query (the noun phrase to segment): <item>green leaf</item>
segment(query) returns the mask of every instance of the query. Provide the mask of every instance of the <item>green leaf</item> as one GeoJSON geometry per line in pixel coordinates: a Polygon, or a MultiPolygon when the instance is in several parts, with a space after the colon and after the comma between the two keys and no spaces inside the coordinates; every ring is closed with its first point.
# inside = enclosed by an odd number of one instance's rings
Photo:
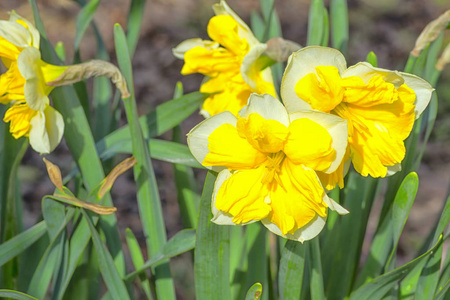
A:
{"type": "Polygon", "coordinates": [[[139,38],[140,28],[141,30],[142,23],[145,7],[146,0],[132,0],[130,6],[128,17],[128,21],[127,30],[128,28],[127,41],[128,47],[129,49],[130,57],[133,57],[139,38]]]}
{"type": "Polygon", "coordinates": [[[357,286],[369,281],[380,274],[384,268],[390,271],[393,267],[393,260],[397,247],[400,236],[416,195],[418,186],[418,179],[417,174],[413,172],[406,176],[398,190],[393,203],[386,217],[377,231],[374,238],[368,255],[368,259],[361,272],[356,285],[357,286]]]}
{"type": "Polygon", "coordinates": [[[0,297],[3,298],[13,299],[22,300],[39,300],[39,299],[26,294],[21,292],[11,290],[1,289],[0,290],[0,297]]]}
{"type": "Polygon", "coordinates": [[[29,229],[7,241],[0,245],[0,266],[4,265],[7,262],[21,253],[36,242],[38,240],[46,233],[46,226],[45,221],[41,221],[29,229]]]}
{"type": "Polygon", "coordinates": [[[373,300],[382,299],[384,295],[388,292],[409,272],[413,269],[413,267],[429,256],[431,254],[438,248],[443,241],[441,237],[435,245],[428,251],[419,257],[408,263],[394,270],[384,274],[374,279],[360,287],[356,290],[350,295],[350,300],[373,300]]]}
{"type": "MultiPolygon", "coordinates": [[[[150,149],[150,153],[151,157],[155,159],[172,163],[180,164],[196,168],[205,168],[198,163],[191,153],[188,147],[182,144],[163,140],[151,139],[148,143],[150,149]]],[[[110,147],[106,148],[104,152],[100,152],[100,157],[104,160],[106,160],[113,157],[117,154],[122,153],[132,154],[132,143],[131,139],[125,139],[120,143],[116,143],[110,147]]]]}
{"type": "Polygon", "coordinates": [[[66,59],[66,53],[64,45],[60,40],[60,42],[57,42],[56,46],[55,44],[55,50],[58,57],[61,61],[65,61],[66,59]]]}
{"type": "MultiPolygon", "coordinates": [[[[127,228],[126,231],[126,240],[127,244],[133,264],[135,269],[138,270],[144,265],[144,259],[141,251],[140,246],[136,238],[131,229],[127,228]]],[[[143,289],[148,299],[151,299],[151,295],[150,284],[148,279],[145,273],[140,273],[140,280],[142,285],[142,289],[143,289]]]]}
{"type": "Polygon", "coordinates": [[[305,253],[306,245],[296,241],[288,240],[281,252],[281,259],[279,269],[278,281],[279,291],[279,299],[299,299],[302,289],[302,284],[305,262],[305,253]]]}
{"type": "Polygon", "coordinates": [[[246,295],[245,300],[257,300],[261,298],[262,292],[263,289],[261,284],[258,282],[251,286],[246,295]]]}
{"type": "Polygon", "coordinates": [[[444,36],[444,32],[440,32],[442,33],[430,44],[427,57],[426,59],[424,75],[423,78],[428,81],[429,81],[433,78],[433,74],[437,71],[435,66],[437,62],[439,53],[442,45],[444,36]]]}
{"type": "MultiPolygon", "coordinates": [[[[125,36],[123,30],[117,23],[114,27],[114,36],[115,46],[120,68],[127,82],[131,95],[123,100],[132,139],[133,156],[136,158],[137,164],[133,167],[135,180],[138,188],[137,192],[138,204],[144,231],[146,238],[147,248],[149,256],[153,253],[158,252],[166,242],[166,236],[165,225],[163,220],[161,204],[158,192],[158,188],[150,156],[149,148],[144,138],[141,127],[139,123],[136,102],[134,98],[134,90],[131,63],[125,36]]],[[[168,263],[168,261],[164,261],[152,269],[155,276],[155,280],[156,290],[158,298],[170,300],[175,298],[175,293],[168,263]]]]}
{"type": "Polygon", "coordinates": [[[324,291],[323,276],[321,258],[321,254],[319,242],[319,238],[317,237],[312,240],[308,242],[308,256],[310,260],[308,265],[310,270],[310,286],[311,300],[318,299],[316,300],[326,299],[324,291]]]}
{"type": "Polygon", "coordinates": [[[153,266],[159,262],[173,257],[189,251],[195,247],[196,239],[196,231],[192,229],[185,229],[180,231],[167,242],[158,253],[156,253],[137,270],[127,275],[125,278],[128,282],[132,280],[139,274],[143,273],[147,269],[153,266]]]}
{"type": "Polygon", "coordinates": [[[322,244],[322,256],[324,281],[328,298],[342,299],[350,293],[354,278],[358,269],[358,264],[360,259],[365,234],[370,213],[376,193],[378,184],[378,179],[364,177],[352,170],[347,176],[347,180],[339,198],[340,203],[350,211],[350,214],[343,216],[337,216],[332,230],[323,232],[326,238],[322,244]],[[333,252],[328,250],[333,248],[333,252]],[[346,273],[346,277],[341,275],[346,273]]]}
{"type": "Polygon", "coordinates": [[[262,41],[264,37],[265,25],[265,23],[262,18],[260,14],[256,11],[252,11],[250,17],[251,28],[256,38],[260,41],[262,41]]]}
{"type": "Polygon", "coordinates": [[[75,51],[77,51],[80,45],[80,43],[84,35],[84,34],[93,18],[94,15],[100,3],[100,0],[91,0],[86,4],[80,12],[77,17],[76,24],[76,34],[74,42],[75,51]]]}
{"type": "Polygon", "coordinates": [[[346,0],[331,0],[330,5],[331,34],[332,46],[345,54],[347,51],[347,46],[349,38],[348,10],[346,0]]]}
{"type": "Polygon", "coordinates": [[[320,45],[325,47],[328,46],[329,38],[329,18],[327,9],[324,6],[324,10],[323,15],[324,15],[323,26],[323,36],[320,45]]]}
{"type": "Polygon", "coordinates": [[[85,220],[87,220],[92,237],[92,240],[98,256],[99,264],[102,275],[106,285],[113,299],[122,300],[130,299],[126,286],[121,278],[112,258],[111,255],[102,241],[90,218],[84,209],[80,209],[83,215],[85,220]]]}
{"type": "MultiPolygon", "coordinates": [[[[182,164],[177,164],[173,164],[174,172],[174,176],[177,192],[177,197],[183,224],[185,228],[196,228],[198,220],[198,209],[200,201],[200,196],[194,174],[193,169],[182,164]]],[[[181,128],[178,126],[173,129],[173,139],[176,143],[181,141],[181,128]]]]}
{"type": "Polygon", "coordinates": [[[325,20],[324,13],[325,9],[324,5],[323,0],[312,0],[310,5],[308,25],[307,45],[320,45],[323,40],[325,30],[325,26],[324,21],[325,20]]]}
{"type": "Polygon", "coordinates": [[[376,54],[372,51],[367,54],[366,61],[370,63],[373,67],[377,67],[378,65],[377,58],[376,54]]]}
{"type": "MultiPolygon", "coordinates": [[[[139,117],[139,122],[145,138],[150,138],[161,135],[179,124],[194,112],[199,106],[210,94],[205,94],[197,92],[194,92],[166,102],[156,107],[156,109],[147,115],[139,117]]],[[[130,130],[129,125],[126,125],[121,128],[108,135],[97,143],[97,148],[100,154],[112,147],[117,147],[117,144],[121,144],[125,140],[130,139],[130,130]]]]}
{"type": "Polygon", "coordinates": [[[210,221],[212,217],[211,207],[212,195],[215,181],[218,175],[210,171],[206,178],[200,205],[200,210],[195,251],[194,269],[196,297],[200,300],[222,300],[226,300],[230,299],[229,266],[229,226],[217,225],[210,221]]]}

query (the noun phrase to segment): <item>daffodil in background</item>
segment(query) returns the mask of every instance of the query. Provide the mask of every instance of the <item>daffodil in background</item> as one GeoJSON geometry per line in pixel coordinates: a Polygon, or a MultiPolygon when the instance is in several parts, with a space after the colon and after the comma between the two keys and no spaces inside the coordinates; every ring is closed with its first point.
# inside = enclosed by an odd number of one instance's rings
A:
{"type": "Polygon", "coordinates": [[[184,75],[195,73],[200,73],[208,77],[200,88],[200,92],[211,93],[217,93],[207,98],[203,104],[201,113],[206,117],[228,110],[237,116],[240,109],[245,106],[251,93],[261,94],[266,93],[276,97],[271,71],[268,67],[271,61],[267,57],[261,56],[267,48],[266,44],[260,43],[253,34],[250,29],[228,5],[224,0],[219,4],[212,5],[216,15],[210,19],[207,30],[212,41],[197,39],[190,39],[183,42],[173,50],[175,56],[186,61],[181,72],[184,75]]]}
{"type": "Polygon", "coordinates": [[[344,56],[337,50],[325,47],[311,46],[298,51],[291,56],[284,74],[281,89],[281,96],[289,113],[307,110],[314,110],[332,114],[348,121],[348,153],[337,173],[329,175],[321,173],[321,178],[327,187],[331,188],[338,183],[342,186],[344,174],[351,160],[355,169],[363,176],[382,177],[391,175],[400,170],[400,164],[405,155],[405,149],[404,140],[410,135],[414,122],[426,108],[430,100],[433,89],[429,83],[415,75],[373,67],[370,63],[362,62],[347,69],[344,56]]]}
{"type": "Polygon", "coordinates": [[[271,231],[281,236],[302,242],[314,238],[322,229],[326,220],[328,208],[335,210],[342,215],[349,212],[328,197],[315,171],[329,173],[334,172],[341,162],[347,148],[347,128],[345,120],[325,113],[312,111],[288,114],[281,102],[267,94],[263,95],[251,94],[248,105],[241,110],[238,117],[229,112],[224,112],[207,119],[192,129],[188,136],[188,145],[195,158],[204,166],[214,171],[220,172],[215,183],[212,202],[213,223],[229,225],[240,225],[261,221],[271,231]]]}
{"type": "Polygon", "coordinates": [[[39,50],[39,34],[32,24],[12,11],[10,21],[0,21],[0,55],[5,66],[9,70],[0,76],[0,103],[6,104],[11,103],[10,108],[5,112],[4,122],[10,122],[10,131],[15,138],[19,138],[23,136],[29,137],[30,144],[34,150],[40,153],[49,153],[58,145],[61,140],[64,130],[64,122],[60,113],[50,106],[48,96],[53,87],[46,84],[58,78],[68,67],[55,66],[42,62],[39,50]]]}

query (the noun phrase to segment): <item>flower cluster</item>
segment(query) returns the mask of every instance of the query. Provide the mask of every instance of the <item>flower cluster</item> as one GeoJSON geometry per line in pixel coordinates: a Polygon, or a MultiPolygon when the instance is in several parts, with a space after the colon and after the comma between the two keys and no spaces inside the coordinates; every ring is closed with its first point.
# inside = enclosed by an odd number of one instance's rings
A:
{"type": "Polygon", "coordinates": [[[224,0],[219,4],[215,4],[213,8],[216,15],[209,22],[207,30],[212,42],[199,39],[190,39],[183,42],[173,50],[175,56],[185,61],[181,73],[185,75],[195,73],[200,73],[208,77],[199,89],[203,93],[215,93],[208,97],[203,104],[201,112],[206,118],[224,111],[229,111],[237,116],[240,109],[245,106],[251,93],[262,94],[266,93],[276,97],[271,71],[268,67],[268,60],[260,56],[267,49],[267,45],[259,42],[248,27],[227,4],[224,0]]]}
{"type": "Polygon", "coordinates": [[[60,143],[64,130],[64,122],[60,113],[50,106],[48,96],[53,88],[47,84],[60,76],[66,68],[48,64],[42,61],[39,49],[40,34],[31,23],[14,12],[11,12],[9,21],[0,21],[0,57],[7,70],[0,78],[0,104],[11,104],[4,116],[3,120],[10,123],[10,131],[15,138],[19,138],[23,136],[29,137],[30,144],[34,150],[40,153],[49,153],[60,143]]]}
{"type": "MultiPolygon", "coordinates": [[[[190,40],[179,45],[174,52],[184,52],[185,64],[181,73],[201,72],[211,78],[202,85],[202,90],[223,92],[209,98],[202,107],[213,117],[208,118],[192,129],[188,135],[188,145],[193,155],[203,166],[218,173],[212,197],[213,222],[219,224],[240,225],[260,221],[271,231],[284,237],[302,242],[316,236],[323,229],[329,208],[343,214],[349,212],[327,196],[327,192],[336,186],[343,187],[344,177],[352,163],[356,171],[364,176],[381,177],[389,176],[400,170],[401,163],[405,155],[405,139],[409,136],[415,121],[428,105],[433,90],[429,83],[415,75],[377,68],[363,62],[347,68],[345,58],[338,50],[316,46],[303,48],[290,56],[283,76],[280,91],[283,104],[269,91],[255,84],[244,93],[233,93],[225,85],[234,82],[221,80],[241,70],[239,76],[247,82],[260,82],[244,72],[250,69],[261,71],[258,66],[248,67],[246,58],[252,51],[252,45],[258,45],[248,28],[223,1],[215,9],[217,16],[210,20],[207,31],[215,42],[195,41],[190,40]],[[235,104],[243,104],[243,109],[235,104]]],[[[263,50],[251,58],[252,62],[262,61],[263,50]]]]}

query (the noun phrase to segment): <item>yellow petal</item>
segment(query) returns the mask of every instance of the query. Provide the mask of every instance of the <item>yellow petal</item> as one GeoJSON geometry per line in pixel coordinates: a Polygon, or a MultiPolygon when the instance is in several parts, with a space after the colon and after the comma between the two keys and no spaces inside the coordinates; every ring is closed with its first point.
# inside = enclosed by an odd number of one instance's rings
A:
{"type": "Polygon", "coordinates": [[[317,76],[315,73],[310,73],[299,80],[295,86],[295,90],[298,96],[309,104],[310,104],[313,109],[325,112],[329,112],[335,108],[342,100],[344,95],[344,89],[341,84],[341,79],[338,68],[331,66],[318,66],[316,69],[317,76]]]}
{"type": "Polygon", "coordinates": [[[15,61],[12,61],[7,72],[6,72],[0,76],[0,103],[6,104],[13,100],[19,100],[24,99],[24,88],[25,80],[20,73],[20,72],[15,61]]]}
{"type": "Polygon", "coordinates": [[[208,34],[211,38],[211,39],[220,44],[235,55],[242,58],[250,50],[249,45],[247,41],[239,36],[239,25],[237,21],[231,16],[227,15],[219,15],[211,18],[208,24],[207,28],[208,34]]]}
{"type": "Polygon", "coordinates": [[[184,59],[184,56],[186,52],[195,47],[201,47],[205,48],[209,50],[216,49],[219,47],[219,44],[215,42],[206,40],[203,40],[199,38],[192,38],[194,39],[189,39],[182,42],[174,48],[172,49],[173,55],[179,59],[184,59]]]}
{"type": "Polygon", "coordinates": [[[342,84],[346,89],[344,95],[344,100],[345,102],[360,106],[371,106],[379,104],[387,104],[392,103],[398,99],[398,94],[394,85],[383,80],[382,76],[376,75],[370,78],[367,84],[359,77],[354,76],[343,78],[342,84]]]}
{"type": "Polygon", "coordinates": [[[256,113],[252,113],[246,118],[238,118],[237,125],[237,129],[240,136],[246,139],[253,148],[265,153],[275,153],[280,151],[283,149],[288,133],[288,128],[279,122],[274,120],[267,120],[258,114],[256,113]]]}
{"type": "Polygon", "coordinates": [[[301,165],[296,165],[286,159],[283,164],[281,172],[279,175],[280,184],[275,184],[270,192],[271,207],[272,211],[266,219],[278,227],[283,235],[289,234],[293,234],[298,230],[313,220],[316,216],[325,217],[327,213],[327,206],[323,201],[324,191],[317,176],[314,171],[301,165]]]}
{"type": "Polygon", "coordinates": [[[330,167],[331,163],[335,160],[336,152],[331,146],[333,141],[329,133],[324,127],[309,119],[305,118],[293,120],[289,126],[289,135],[283,151],[291,161],[297,164],[302,164],[314,170],[324,171],[330,167]]]}
{"type": "Polygon", "coordinates": [[[310,46],[299,50],[291,55],[288,61],[283,77],[280,91],[282,99],[289,114],[300,110],[306,110],[311,109],[310,105],[299,97],[295,91],[295,87],[299,80],[311,73],[316,73],[316,67],[321,66],[335,66],[341,74],[346,68],[346,62],[344,57],[338,50],[326,47],[310,46]]]}
{"type": "Polygon", "coordinates": [[[10,132],[12,133],[13,137],[17,139],[23,136],[28,136],[31,128],[30,122],[32,118],[36,116],[37,111],[30,109],[28,105],[24,102],[17,102],[8,109],[5,114],[4,118],[4,122],[10,122],[10,132]]]}
{"type": "Polygon", "coordinates": [[[205,100],[202,106],[203,111],[207,112],[208,116],[212,116],[225,111],[229,111],[237,116],[240,110],[246,105],[251,92],[250,87],[244,82],[239,74],[231,78],[228,74],[222,74],[209,80],[202,85],[200,89],[201,92],[210,93],[221,92],[210,96],[205,100]]]}
{"type": "Polygon", "coordinates": [[[224,166],[230,169],[236,170],[249,169],[255,168],[267,159],[266,155],[257,150],[250,145],[247,140],[239,136],[236,127],[230,124],[223,124],[213,131],[208,138],[208,148],[209,152],[206,156],[202,163],[205,166],[224,166]]]}
{"type": "Polygon", "coordinates": [[[333,172],[328,174],[324,172],[318,171],[316,172],[322,184],[326,190],[330,190],[334,189],[338,185],[342,189],[344,186],[344,177],[347,173],[351,163],[350,158],[350,148],[347,146],[347,150],[338,168],[333,172]]]}
{"type": "Polygon", "coordinates": [[[216,49],[209,49],[202,47],[194,47],[186,52],[184,55],[185,63],[180,73],[184,75],[195,73],[200,73],[207,76],[213,77],[218,75],[219,73],[228,72],[239,73],[240,67],[241,59],[228,50],[221,47],[216,49]]]}
{"type": "Polygon", "coordinates": [[[234,172],[221,186],[215,198],[215,206],[217,210],[225,212],[233,216],[233,222],[236,224],[243,224],[248,222],[265,218],[271,210],[271,206],[264,201],[269,192],[268,190],[268,186],[262,183],[262,178],[265,172],[265,166],[260,167],[255,169],[234,172]]]}
{"type": "Polygon", "coordinates": [[[387,166],[394,166],[403,160],[405,153],[404,141],[409,135],[415,120],[414,105],[411,103],[412,97],[403,95],[410,95],[406,87],[399,87],[400,98],[392,104],[384,104],[366,108],[348,105],[348,110],[351,116],[364,124],[365,128],[354,126],[352,135],[349,139],[349,144],[352,151],[354,168],[363,176],[371,175],[373,177],[383,177],[387,175],[387,166]]]}

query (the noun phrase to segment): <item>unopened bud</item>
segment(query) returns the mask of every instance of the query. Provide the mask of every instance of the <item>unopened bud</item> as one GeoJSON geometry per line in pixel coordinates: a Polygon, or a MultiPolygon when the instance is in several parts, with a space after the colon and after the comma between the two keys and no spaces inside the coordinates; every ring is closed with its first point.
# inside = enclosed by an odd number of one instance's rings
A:
{"type": "Polygon", "coordinates": [[[280,37],[279,37],[268,40],[266,44],[267,44],[267,48],[264,54],[273,60],[278,62],[282,62],[286,61],[293,52],[297,51],[302,48],[302,46],[290,40],[286,40],[280,37]]]}
{"type": "Polygon", "coordinates": [[[414,48],[411,52],[411,54],[417,57],[419,56],[421,51],[431,42],[435,40],[439,35],[440,33],[446,29],[450,21],[450,10],[448,10],[436,19],[431,22],[426,26],[417,39],[414,48]]]}
{"type": "Polygon", "coordinates": [[[49,161],[44,158],[43,159],[43,160],[46,165],[47,171],[50,179],[55,186],[58,190],[63,191],[63,185],[61,173],[59,167],[55,165],[49,161]]]}
{"type": "Polygon", "coordinates": [[[52,86],[58,86],[70,84],[86,79],[93,77],[105,76],[111,79],[111,80],[121,92],[122,98],[126,98],[130,96],[125,79],[118,68],[114,65],[108,62],[100,60],[93,60],[84,63],[68,66],[66,70],[55,80],[47,83],[47,85],[52,86]]]}
{"type": "Polygon", "coordinates": [[[449,43],[444,50],[441,55],[436,64],[436,69],[440,71],[442,71],[446,64],[450,63],[450,43],[449,43]]]}

